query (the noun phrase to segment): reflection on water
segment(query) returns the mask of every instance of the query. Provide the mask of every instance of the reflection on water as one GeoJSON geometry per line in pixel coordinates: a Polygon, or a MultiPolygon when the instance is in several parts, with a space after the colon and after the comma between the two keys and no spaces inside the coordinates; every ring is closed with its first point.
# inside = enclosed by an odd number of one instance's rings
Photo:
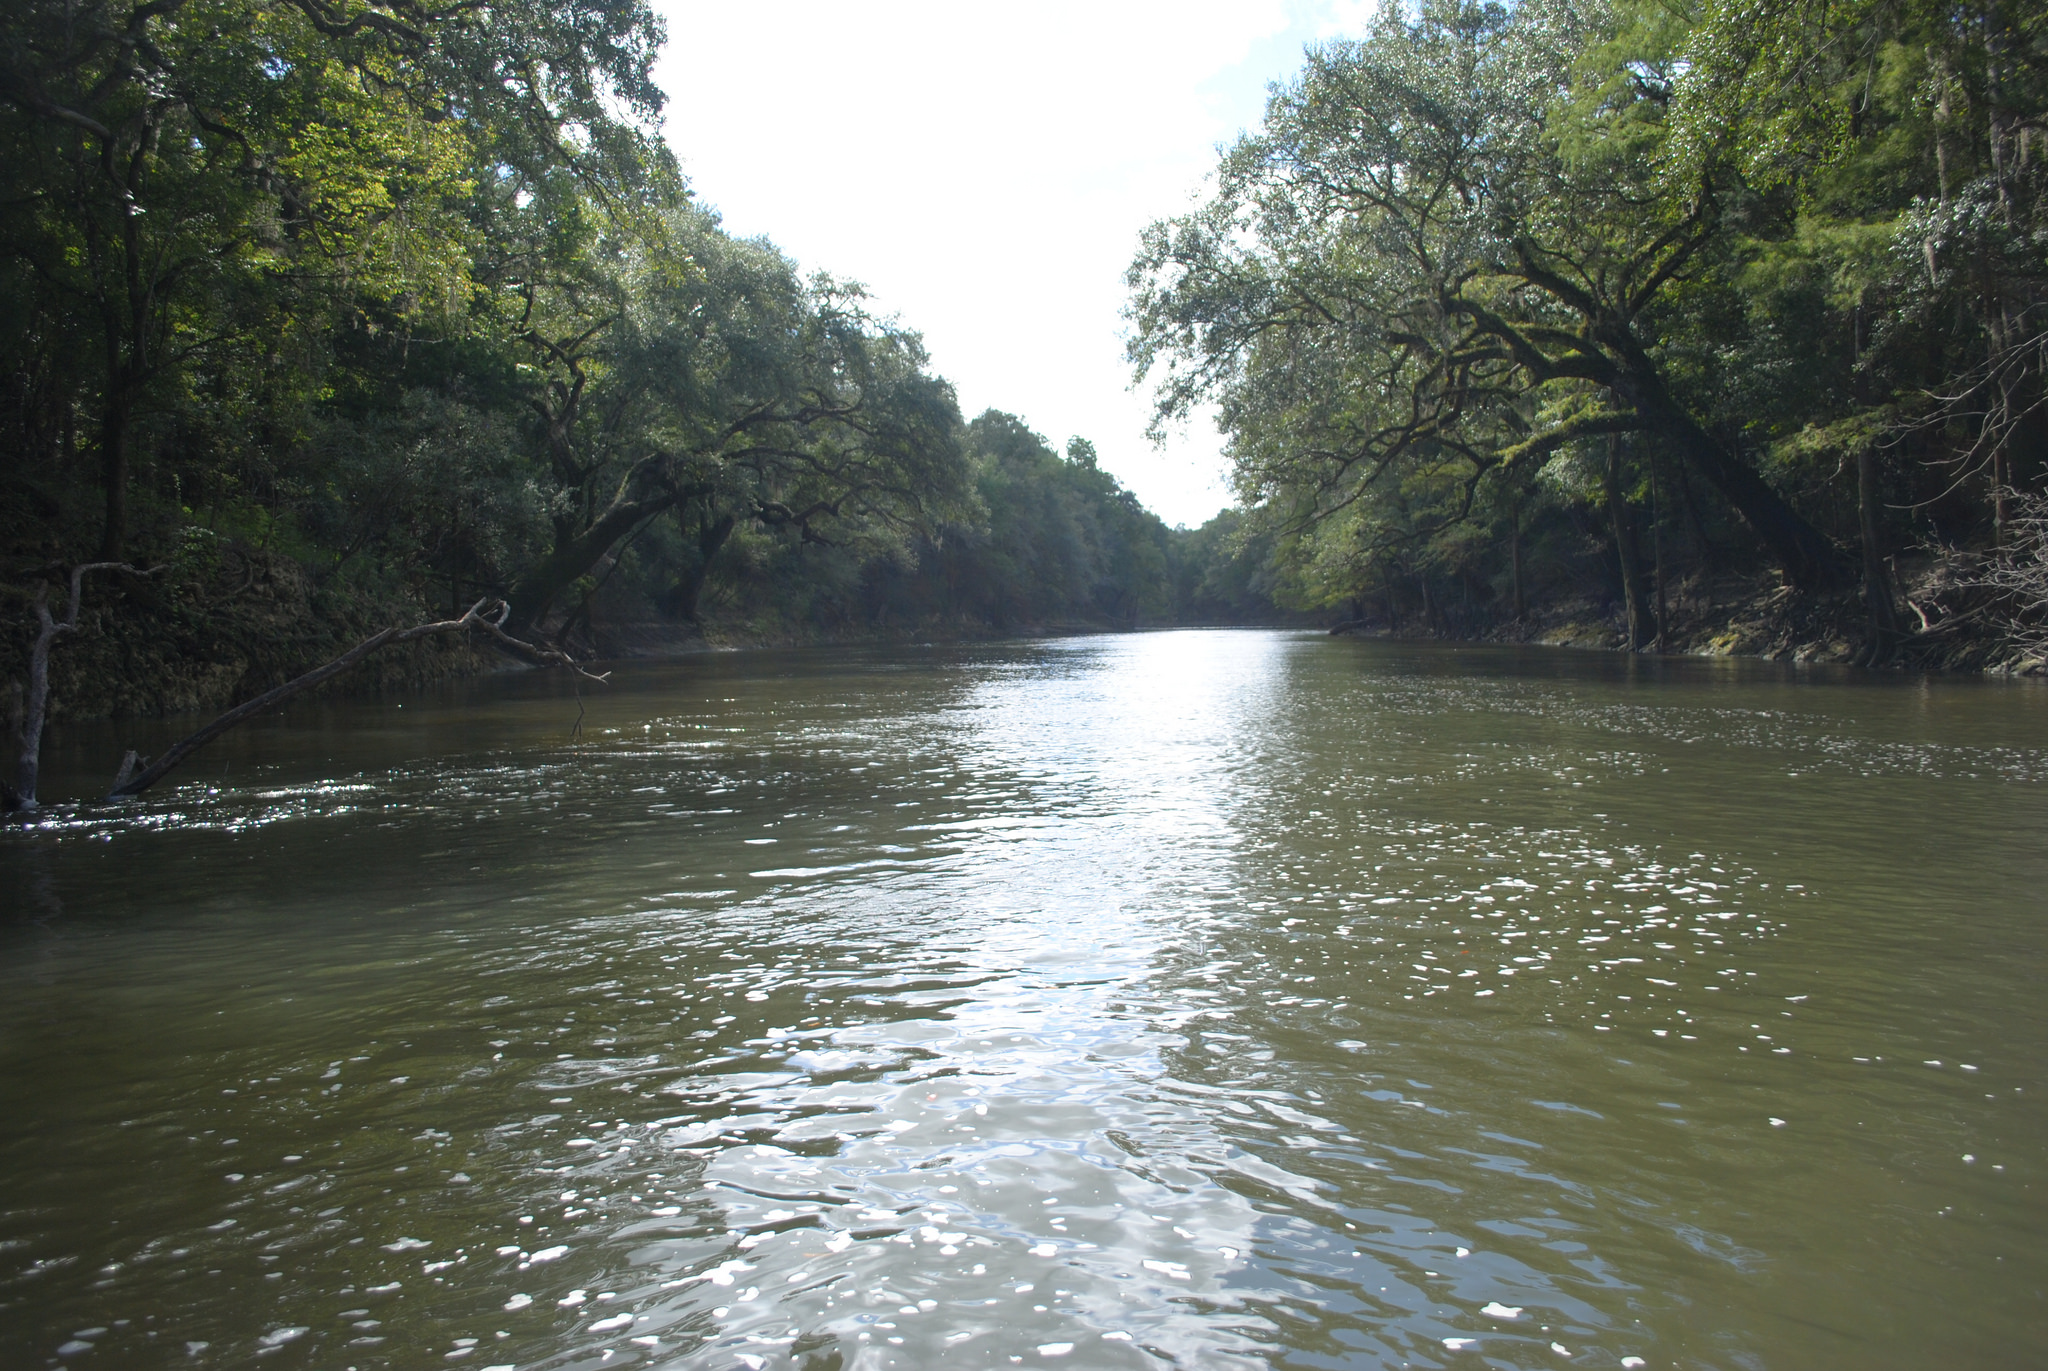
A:
{"type": "MultiPolygon", "coordinates": [[[[1480,1366],[1900,1367],[2020,1365],[2043,1344],[2042,908],[2048,695],[2025,686],[1804,675],[1766,666],[1363,644],[1281,633],[1179,633],[986,648],[760,653],[633,669],[581,707],[551,678],[495,679],[424,700],[315,706],[233,738],[181,784],[120,815],[73,809],[0,847],[7,912],[0,1019],[0,1340],[13,1364],[382,1367],[1480,1366]]],[[[124,735],[79,728],[62,739],[55,783],[85,794],[124,735]]]]}

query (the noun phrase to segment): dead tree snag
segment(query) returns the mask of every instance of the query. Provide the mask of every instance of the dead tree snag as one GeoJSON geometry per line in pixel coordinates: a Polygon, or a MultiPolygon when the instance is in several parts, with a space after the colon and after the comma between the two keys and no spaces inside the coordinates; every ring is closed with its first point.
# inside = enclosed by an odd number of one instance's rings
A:
{"type": "Polygon", "coordinates": [[[381,649],[425,638],[455,633],[480,632],[501,649],[532,664],[543,666],[566,666],[588,679],[604,681],[609,673],[595,676],[563,652],[516,638],[502,629],[510,609],[504,601],[479,600],[458,618],[421,624],[406,629],[388,628],[368,638],[340,656],[226,712],[175,745],[153,761],[145,761],[131,751],[125,758],[107,798],[113,802],[143,793],[206,744],[241,723],[350,670],[381,649]]]}
{"type": "Polygon", "coordinates": [[[30,597],[40,630],[30,652],[28,691],[16,739],[19,745],[16,780],[12,787],[0,781],[0,812],[26,812],[36,810],[41,738],[47,718],[50,652],[58,638],[76,630],[86,574],[107,569],[135,576],[152,575],[159,567],[145,572],[123,562],[104,561],[81,564],[68,569],[69,598],[63,619],[53,616],[49,603],[51,588],[47,581],[39,581],[30,597]]]}

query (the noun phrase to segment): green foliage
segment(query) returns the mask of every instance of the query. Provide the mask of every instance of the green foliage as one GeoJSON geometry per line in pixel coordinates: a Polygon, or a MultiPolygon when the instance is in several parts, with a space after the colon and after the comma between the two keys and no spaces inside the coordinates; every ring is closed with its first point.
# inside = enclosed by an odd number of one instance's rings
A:
{"type": "Polygon", "coordinates": [[[1176,622],[1186,613],[1174,583],[1181,562],[1177,537],[1097,464],[1090,444],[1071,439],[1064,458],[1014,416],[991,410],[964,427],[957,445],[967,486],[941,502],[925,495],[915,525],[888,513],[839,522],[826,538],[786,520],[733,521],[711,558],[700,558],[705,531],[718,532],[714,506],[700,507],[635,545],[633,565],[612,592],[614,611],[631,618],[664,607],[670,577],[693,574],[702,578],[697,606],[706,618],[745,621],[772,635],[800,636],[805,625],[833,634],[1038,631],[1077,627],[1141,627],[1176,622]]]}
{"type": "Polygon", "coordinates": [[[2000,537],[2004,490],[2040,481],[2048,436],[2048,214],[2041,194],[2048,137],[2048,24],[2038,7],[1993,3],[1954,8],[1897,0],[1676,7],[1639,0],[1532,0],[1512,7],[1430,0],[1414,10],[1388,6],[1364,39],[1311,50],[1299,79],[1275,91],[1263,126],[1222,157],[1213,201],[1148,231],[1132,271],[1133,362],[1155,382],[1162,421],[1212,402],[1221,410],[1247,523],[1269,530],[1281,595],[1303,604],[1353,605],[1395,581],[1460,585],[1506,618],[1509,582],[1618,595],[1643,518],[1701,569],[1723,562],[1729,541],[1755,545],[1799,585],[1824,593],[1848,579],[1844,550],[1874,535],[1881,555],[1922,540],[2000,537]],[[1858,456],[1873,453],[1887,504],[1859,522],[1858,456]]]}
{"type": "Polygon", "coordinates": [[[592,651],[625,619],[669,645],[710,617],[731,631],[773,635],[1165,622],[1175,614],[1176,541],[1075,442],[1064,459],[1003,415],[966,424],[915,334],[873,313],[857,286],[800,272],[767,241],[736,241],[691,196],[651,124],[661,102],[649,76],[661,29],[643,0],[425,7],[403,0],[23,0],[0,20],[0,554],[12,579],[99,555],[166,565],[163,579],[112,587],[67,655],[60,706],[159,709],[239,695],[332,653],[371,626],[506,597],[522,630],[592,651]]]}
{"type": "Polygon", "coordinates": [[[949,554],[950,580],[957,592],[953,613],[978,616],[997,626],[1038,626],[1063,623],[1103,623],[1127,626],[1168,621],[1172,613],[1168,579],[1169,535],[1163,523],[1098,465],[1094,448],[1082,438],[1069,441],[1064,459],[1015,417],[992,410],[973,421],[968,436],[980,502],[989,511],[986,533],[962,528],[949,554]]]}

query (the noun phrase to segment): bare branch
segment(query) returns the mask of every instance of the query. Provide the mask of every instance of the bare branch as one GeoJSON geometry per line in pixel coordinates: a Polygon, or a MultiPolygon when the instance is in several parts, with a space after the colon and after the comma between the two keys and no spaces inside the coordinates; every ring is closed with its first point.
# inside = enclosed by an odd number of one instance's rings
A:
{"type": "Polygon", "coordinates": [[[149,576],[165,569],[161,566],[142,571],[126,563],[104,561],[75,565],[68,572],[69,596],[64,618],[56,619],[49,610],[49,583],[39,581],[31,599],[40,630],[30,652],[30,680],[20,734],[16,783],[12,787],[0,782],[0,812],[34,811],[38,806],[36,793],[39,776],[40,745],[46,721],[49,688],[48,669],[50,652],[57,638],[76,629],[86,574],[107,569],[135,576],[149,576]]]}
{"type": "Polygon", "coordinates": [[[591,680],[604,681],[609,677],[585,672],[574,660],[558,650],[527,643],[504,632],[502,625],[510,608],[502,601],[478,600],[459,618],[422,624],[404,629],[388,628],[368,638],[340,656],[221,715],[136,772],[132,770],[133,753],[123,767],[107,797],[111,802],[141,794],[207,743],[241,723],[346,672],[376,652],[390,646],[451,633],[481,631],[499,646],[536,665],[564,665],[591,680]]]}

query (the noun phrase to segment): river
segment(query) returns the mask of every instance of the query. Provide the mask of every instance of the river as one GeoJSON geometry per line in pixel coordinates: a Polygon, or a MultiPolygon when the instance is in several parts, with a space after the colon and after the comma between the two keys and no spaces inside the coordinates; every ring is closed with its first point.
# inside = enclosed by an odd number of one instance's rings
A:
{"type": "MultiPolygon", "coordinates": [[[[1413,1367],[1958,1368],[2036,1365],[2048,1347],[2048,925],[2048,689],[2022,682],[1867,675],[1752,662],[1363,642],[1284,632],[1175,632],[1013,644],[735,653],[624,667],[601,688],[537,672],[456,684],[426,696],[312,703],[243,729],[126,811],[56,806],[37,832],[0,835],[0,1358],[7,1366],[353,1368],[1413,1367]]],[[[134,724],[72,726],[53,739],[47,794],[102,786],[121,747],[174,735],[134,724]]]]}

